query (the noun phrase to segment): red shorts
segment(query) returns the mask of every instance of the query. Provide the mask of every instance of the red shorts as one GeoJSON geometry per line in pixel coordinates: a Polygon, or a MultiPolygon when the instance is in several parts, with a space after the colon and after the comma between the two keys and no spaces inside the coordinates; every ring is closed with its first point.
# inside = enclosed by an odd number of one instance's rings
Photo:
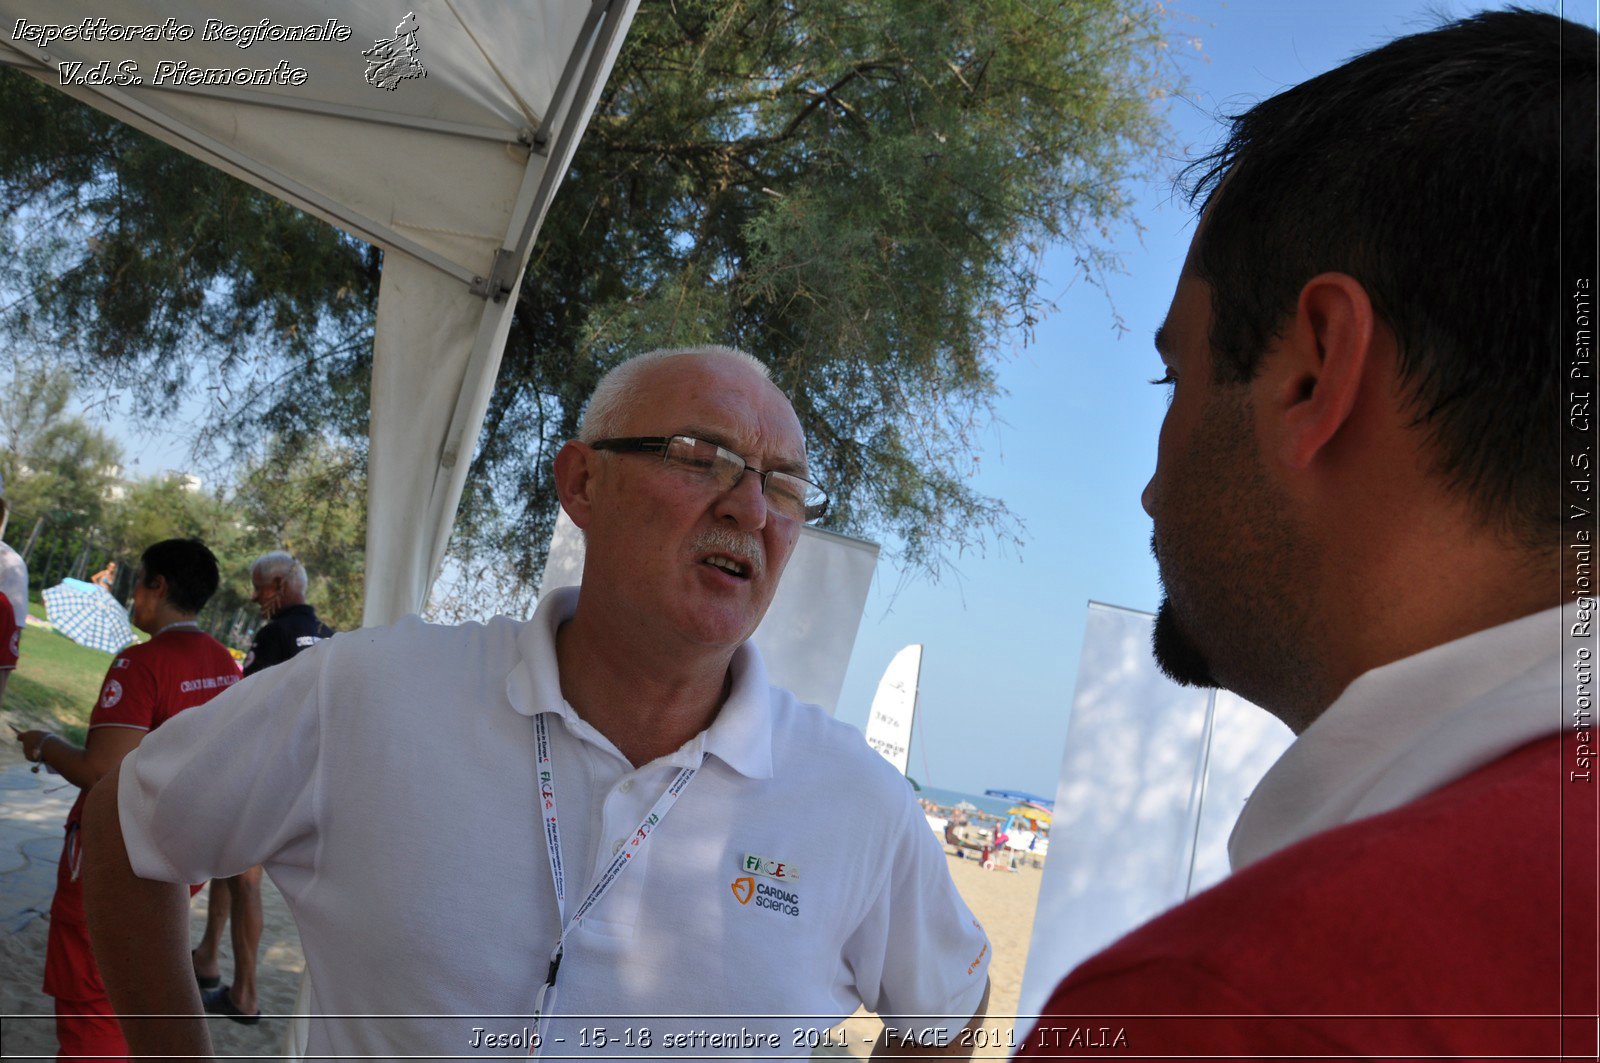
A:
{"type": "Polygon", "coordinates": [[[57,1060],[70,1062],[98,1057],[97,1063],[105,1063],[105,1059],[125,1059],[130,1052],[120,1026],[108,1000],[102,998],[97,1001],[70,1001],[57,998],[56,1003],[56,1027],[59,1046],[57,1060]]]}
{"type": "MultiPolygon", "coordinates": [[[[81,881],[77,874],[79,855],[77,823],[69,825],[59,865],[56,890],[51,909],[43,987],[44,993],[56,998],[57,1029],[62,1059],[80,1056],[126,1056],[129,1051],[104,986],[93,954],[84,914],[81,881]]],[[[201,888],[198,884],[189,886],[191,896],[201,888]]]]}

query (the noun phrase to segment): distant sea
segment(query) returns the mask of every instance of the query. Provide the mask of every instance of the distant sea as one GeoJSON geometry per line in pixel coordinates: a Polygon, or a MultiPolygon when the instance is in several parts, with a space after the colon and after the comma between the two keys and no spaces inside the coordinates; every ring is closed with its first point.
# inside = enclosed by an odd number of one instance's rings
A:
{"type": "Polygon", "coordinates": [[[1013,802],[1000,798],[970,794],[924,785],[917,796],[947,808],[953,807],[961,801],[966,801],[981,811],[996,816],[1003,816],[1013,806],[1013,802]]]}

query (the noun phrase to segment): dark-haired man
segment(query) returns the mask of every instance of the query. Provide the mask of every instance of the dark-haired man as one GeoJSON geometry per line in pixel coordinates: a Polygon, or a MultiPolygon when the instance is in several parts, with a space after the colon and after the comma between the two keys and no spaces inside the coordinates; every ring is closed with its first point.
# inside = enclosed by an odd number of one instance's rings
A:
{"type": "Polygon", "coordinates": [[[1276,714],[1299,736],[1252,794],[1229,841],[1233,875],[1084,962],[1057,988],[1024,1054],[1064,1055],[1085,1044],[1083,1027],[1127,1054],[1175,1057],[1529,1058],[1595,1050],[1595,779],[1580,769],[1594,722],[1563,696],[1564,675],[1594,654],[1590,575],[1564,566],[1564,544],[1592,549],[1593,507],[1581,484],[1593,466],[1594,430],[1569,396],[1594,391],[1590,346],[1596,219],[1596,32],[1546,14],[1491,12],[1398,40],[1268,100],[1236,119],[1226,146],[1198,165],[1202,217],[1157,344],[1173,393],[1145,500],[1165,594],[1155,629],[1156,660],[1178,682],[1229,688],[1276,714]]]}
{"type": "Polygon", "coordinates": [[[152,731],[182,711],[204,703],[239,680],[240,669],[226,648],[197,627],[194,619],[219,586],[217,559],[200,541],[172,539],[154,544],[143,553],[134,584],[131,621],[152,636],[148,642],[127,647],[112,661],[90,720],[86,742],[82,748],[51,732],[32,730],[18,735],[25,757],[62,775],[82,791],[69,814],[50,920],[44,991],[55,998],[60,1057],[125,1056],[129,1051],[100,977],[87,933],[82,895],[79,829],[88,792],[152,731]]]}

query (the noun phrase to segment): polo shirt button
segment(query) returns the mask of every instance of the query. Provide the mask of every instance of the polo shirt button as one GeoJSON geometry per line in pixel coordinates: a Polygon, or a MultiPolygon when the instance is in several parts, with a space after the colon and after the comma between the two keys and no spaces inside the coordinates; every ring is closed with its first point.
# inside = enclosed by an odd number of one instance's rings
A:
{"type": "Polygon", "coordinates": [[[633,781],[629,779],[620,783],[617,790],[621,793],[627,793],[633,788],[633,781]]]}
{"type": "Polygon", "coordinates": [[[613,846],[613,853],[614,855],[620,851],[624,843],[624,839],[618,839],[613,846]]]}

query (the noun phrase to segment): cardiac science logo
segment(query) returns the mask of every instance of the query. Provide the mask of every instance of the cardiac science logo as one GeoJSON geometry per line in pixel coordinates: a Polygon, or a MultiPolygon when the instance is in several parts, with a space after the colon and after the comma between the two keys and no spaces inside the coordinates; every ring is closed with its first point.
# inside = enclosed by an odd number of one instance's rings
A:
{"type": "Polygon", "coordinates": [[[19,655],[20,649],[20,630],[13,632],[10,642],[9,651],[10,655],[14,657],[19,655]]]}
{"type": "Polygon", "coordinates": [[[109,709],[119,703],[123,694],[123,689],[117,680],[113,679],[106,683],[101,701],[101,707],[109,709]]]}
{"type": "Polygon", "coordinates": [[[798,918],[800,914],[799,897],[794,892],[766,882],[757,882],[753,876],[739,876],[730,885],[732,892],[742,906],[749,905],[753,900],[755,907],[793,918],[798,918]]]}

